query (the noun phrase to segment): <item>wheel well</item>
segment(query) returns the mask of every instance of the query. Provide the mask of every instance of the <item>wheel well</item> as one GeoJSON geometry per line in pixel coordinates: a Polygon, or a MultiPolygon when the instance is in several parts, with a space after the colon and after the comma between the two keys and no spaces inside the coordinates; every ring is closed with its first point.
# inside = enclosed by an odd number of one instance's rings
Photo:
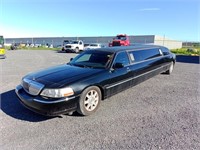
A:
{"type": "Polygon", "coordinates": [[[176,61],[174,60],[173,60],[169,63],[173,62],[173,64],[174,66],[176,61]]]}
{"type": "Polygon", "coordinates": [[[92,86],[95,86],[99,88],[101,92],[102,99],[100,100],[104,100],[104,91],[102,87],[98,85],[92,85],[85,87],[81,92],[81,93],[86,89],[92,86]]]}
{"type": "MultiPolygon", "coordinates": [[[[104,91],[102,87],[101,86],[97,86],[100,90],[101,92],[102,100],[104,100],[104,91]]],[[[95,84],[95,86],[96,86],[96,85],[95,84]]]]}

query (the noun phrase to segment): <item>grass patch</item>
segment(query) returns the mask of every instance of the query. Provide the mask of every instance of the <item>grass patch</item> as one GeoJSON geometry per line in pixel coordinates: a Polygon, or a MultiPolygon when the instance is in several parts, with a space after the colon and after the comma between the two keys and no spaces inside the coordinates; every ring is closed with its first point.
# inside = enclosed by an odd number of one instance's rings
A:
{"type": "Polygon", "coordinates": [[[170,50],[172,53],[185,55],[189,55],[200,56],[200,47],[193,47],[191,48],[187,48],[173,49],[170,50]]]}
{"type": "Polygon", "coordinates": [[[22,47],[24,48],[19,48],[19,50],[61,50],[61,48],[53,48],[39,47],[22,47]]]}
{"type": "MultiPolygon", "coordinates": [[[[188,48],[172,49],[170,50],[171,52],[176,54],[183,55],[191,55],[189,56],[193,55],[196,56],[200,56],[200,47],[190,47],[192,48],[188,48]]],[[[18,47],[17,50],[52,50],[57,51],[62,49],[60,48],[47,48],[42,46],[40,47],[18,47]]],[[[10,50],[10,46],[8,46],[4,47],[8,50],[10,50]]]]}
{"type": "MultiPolygon", "coordinates": [[[[17,50],[61,50],[61,48],[53,48],[39,47],[18,47],[17,50]]],[[[4,47],[8,50],[10,50],[10,46],[8,46],[4,47]]]]}

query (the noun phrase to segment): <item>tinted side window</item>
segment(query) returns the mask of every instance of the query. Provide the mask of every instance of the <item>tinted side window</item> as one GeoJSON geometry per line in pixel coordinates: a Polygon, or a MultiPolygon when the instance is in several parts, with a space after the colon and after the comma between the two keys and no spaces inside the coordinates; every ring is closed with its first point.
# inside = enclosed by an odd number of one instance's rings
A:
{"type": "Polygon", "coordinates": [[[163,55],[168,55],[169,53],[169,49],[168,49],[164,47],[162,49],[163,55]]]}
{"type": "MultiPolygon", "coordinates": [[[[154,48],[156,49],[150,49],[149,52],[149,57],[147,59],[153,58],[161,56],[161,55],[158,48],[154,48]]],[[[148,51],[148,50],[147,49],[147,51],[148,51]]]]}
{"type": "Polygon", "coordinates": [[[129,59],[126,52],[121,52],[119,53],[118,53],[114,61],[114,65],[116,63],[123,63],[124,67],[125,66],[129,64],[129,59]]]}
{"type": "Polygon", "coordinates": [[[133,52],[129,52],[130,57],[132,62],[137,62],[142,61],[142,59],[140,51],[131,51],[133,52]]]}
{"type": "Polygon", "coordinates": [[[161,56],[160,51],[159,53],[159,49],[149,49],[145,50],[142,50],[129,52],[130,57],[132,62],[137,62],[146,60],[160,56],[161,56]]]}

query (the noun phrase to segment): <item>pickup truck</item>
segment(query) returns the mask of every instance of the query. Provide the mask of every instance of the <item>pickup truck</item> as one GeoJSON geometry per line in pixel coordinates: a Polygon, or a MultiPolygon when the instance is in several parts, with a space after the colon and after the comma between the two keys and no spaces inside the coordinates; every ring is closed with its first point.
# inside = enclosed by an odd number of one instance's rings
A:
{"type": "Polygon", "coordinates": [[[83,41],[79,40],[75,40],[71,41],[64,40],[63,44],[62,51],[69,52],[73,52],[78,53],[79,51],[83,51],[84,49],[84,45],[83,41]]]}
{"type": "Polygon", "coordinates": [[[109,47],[116,46],[130,46],[130,42],[129,37],[125,34],[118,34],[113,40],[110,44],[109,42],[109,47]]]}

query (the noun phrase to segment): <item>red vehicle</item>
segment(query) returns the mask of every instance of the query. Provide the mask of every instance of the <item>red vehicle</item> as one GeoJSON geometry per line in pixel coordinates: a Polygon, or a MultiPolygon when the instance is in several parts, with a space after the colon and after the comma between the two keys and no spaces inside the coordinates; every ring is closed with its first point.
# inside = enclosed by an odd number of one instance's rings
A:
{"type": "Polygon", "coordinates": [[[118,34],[113,40],[110,44],[109,42],[109,47],[116,46],[130,46],[130,42],[129,37],[125,34],[118,34]]]}

